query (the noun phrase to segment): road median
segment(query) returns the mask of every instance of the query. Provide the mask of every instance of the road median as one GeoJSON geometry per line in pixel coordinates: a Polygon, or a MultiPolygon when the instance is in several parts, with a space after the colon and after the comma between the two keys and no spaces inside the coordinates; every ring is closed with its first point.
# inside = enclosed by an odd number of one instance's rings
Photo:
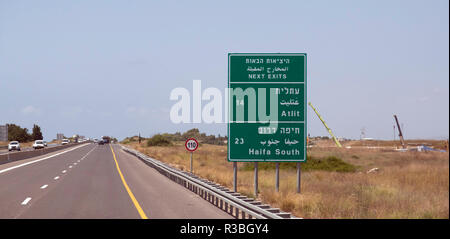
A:
{"type": "Polygon", "coordinates": [[[75,143],[71,144],[63,145],[53,147],[40,149],[31,151],[27,151],[10,153],[0,155],[0,165],[12,162],[26,159],[34,157],[43,155],[63,149],[68,148],[74,146],[80,145],[80,143],[75,143]]]}

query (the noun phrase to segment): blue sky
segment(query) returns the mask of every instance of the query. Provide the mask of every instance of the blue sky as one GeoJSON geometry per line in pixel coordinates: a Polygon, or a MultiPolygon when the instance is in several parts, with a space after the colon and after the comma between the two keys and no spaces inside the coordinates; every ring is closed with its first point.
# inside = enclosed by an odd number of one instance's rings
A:
{"type": "MultiPolygon", "coordinates": [[[[212,134],[226,134],[226,124],[172,124],[169,119],[169,110],[175,102],[169,99],[170,91],[178,86],[192,90],[192,80],[202,80],[202,88],[215,87],[223,90],[227,85],[227,53],[232,52],[299,52],[308,54],[308,98],[322,115],[335,134],[340,137],[359,138],[361,128],[365,128],[366,136],[381,139],[393,139],[393,114],[397,114],[404,127],[405,138],[449,138],[449,25],[448,1],[206,1],[14,1],[0,0],[0,124],[15,123],[31,129],[34,122],[42,127],[45,139],[54,139],[59,132],[69,135],[76,133],[92,137],[111,135],[121,138],[139,133],[145,136],[160,132],[183,131],[195,127],[212,134]]],[[[312,135],[329,135],[312,110],[308,108],[308,132],[312,135]]]]}

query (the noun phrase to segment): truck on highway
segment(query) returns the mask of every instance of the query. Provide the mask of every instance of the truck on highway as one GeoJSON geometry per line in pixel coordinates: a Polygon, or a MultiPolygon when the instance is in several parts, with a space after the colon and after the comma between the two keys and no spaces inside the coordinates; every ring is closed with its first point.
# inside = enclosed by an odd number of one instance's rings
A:
{"type": "Polygon", "coordinates": [[[102,138],[103,142],[107,144],[110,143],[110,137],[108,136],[102,136],[102,138]]]}

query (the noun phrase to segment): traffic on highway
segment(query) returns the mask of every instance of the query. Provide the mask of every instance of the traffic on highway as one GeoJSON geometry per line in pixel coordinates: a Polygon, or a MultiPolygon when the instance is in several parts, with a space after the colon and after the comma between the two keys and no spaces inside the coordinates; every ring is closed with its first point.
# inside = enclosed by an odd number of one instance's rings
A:
{"type": "MultiPolygon", "coordinates": [[[[20,237],[25,230],[36,237],[60,230],[58,237],[96,236],[90,232],[111,233],[118,237],[132,237],[133,230],[122,228],[125,224],[143,226],[143,237],[171,239],[240,238],[250,239],[301,238],[314,222],[319,228],[310,230],[316,238],[330,232],[332,239],[351,234],[362,237],[366,234],[354,233],[363,223],[352,225],[345,220],[299,220],[306,219],[444,219],[447,227],[449,216],[449,4],[449,0],[305,1],[291,0],[263,1],[65,1],[43,0],[0,1],[0,227],[3,237],[20,237]],[[12,219],[140,219],[134,220],[16,220],[12,219]],[[20,224],[16,230],[8,222],[20,224]],[[94,228],[89,231],[83,221],[94,228]],[[107,228],[99,227],[106,221],[107,228]]],[[[398,227],[393,221],[392,225],[375,225],[365,232],[380,237],[398,227]]],[[[404,231],[424,228],[419,220],[416,225],[405,225],[404,231]]],[[[428,237],[438,232],[433,228],[425,232],[428,237]]]]}
{"type": "Polygon", "coordinates": [[[231,218],[233,217],[183,187],[173,182],[134,156],[127,153],[117,144],[112,144],[102,139],[96,143],[89,141],[75,143],[70,147],[47,154],[0,165],[0,218],[166,218],[231,218]]]}

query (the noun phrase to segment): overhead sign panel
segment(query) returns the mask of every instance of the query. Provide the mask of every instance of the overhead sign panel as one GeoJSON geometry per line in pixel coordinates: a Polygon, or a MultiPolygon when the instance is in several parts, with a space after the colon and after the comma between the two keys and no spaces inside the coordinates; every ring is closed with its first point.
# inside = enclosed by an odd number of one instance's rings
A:
{"type": "Polygon", "coordinates": [[[228,115],[228,160],[239,162],[269,161],[274,162],[306,162],[306,54],[302,53],[265,53],[261,54],[229,53],[228,58],[228,83],[229,91],[228,100],[229,104],[228,115]]]}

